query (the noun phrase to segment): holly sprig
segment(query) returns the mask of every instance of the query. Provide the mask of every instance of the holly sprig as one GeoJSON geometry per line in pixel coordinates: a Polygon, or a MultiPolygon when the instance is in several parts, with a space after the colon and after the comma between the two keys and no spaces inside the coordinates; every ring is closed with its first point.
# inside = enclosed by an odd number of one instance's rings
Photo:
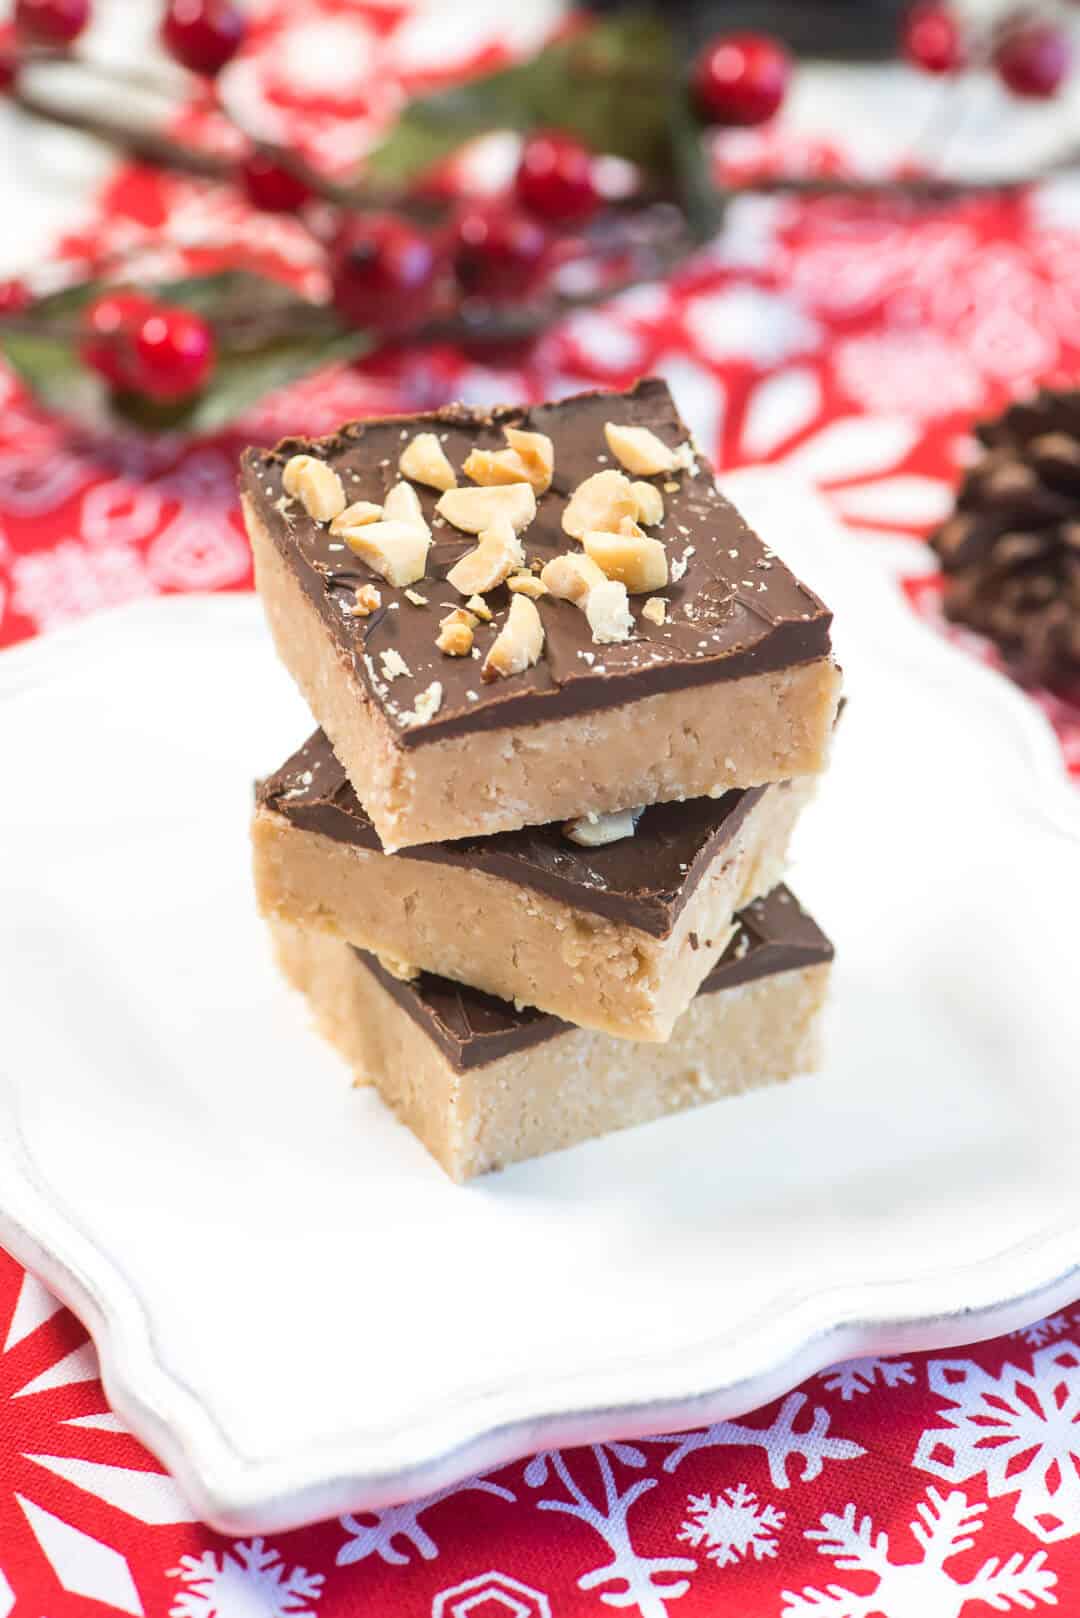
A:
{"type": "MultiPolygon", "coordinates": [[[[333,359],[354,360],[389,340],[438,338],[479,343],[532,338],[565,313],[667,272],[717,231],[732,192],[714,184],[705,137],[708,128],[757,125],[773,117],[786,95],[793,64],[777,41],[751,33],[718,37],[691,62],[675,27],[660,13],[642,11],[575,25],[528,60],[409,102],[358,175],[338,181],[318,172],[297,152],[242,134],[239,158],[179,142],[171,134],[49,98],[27,67],[74,60],[93,0],[15,0],[13,25],[0,35],[0,88],[28,114],[96,134],[146,162],[236,186],[257,209],[294,216],[315,237],[326,267],[330,297],[318,303],[269,278],[241,271],[136,287],[113,265],[108,277],[38,298],[22,280],[0,285],[0,351],[34,390],[63,409],[97,414],[113,411],[145,426],[207,430],[221,425],[267,391],[333,359]],[[465,201],[437,181],[441,169],[475,138],[496,129],[517,131],[523,140],[514,180],[503,196],[465,201]],[[605,183],[602,157],[623,159],[618,195],[605,183]]],[[[228,116],[214,89],[216,77],[244,44],[247,19],[235,0],[165,0],[161,39],[172,59],[197,76],[222,117],[228,116]]],[[[1068,69],[1067,38],[1027,13],[998,25],[981,51],[1013,93],[1028,97],[1053,95],[1068,69]]],[[[973,59],[973,47],[952,7],[934,2],[912,7],[900,41],[907,57],[929,73],[956,75],[973,59]]],[[[958,189],[930,175],[914,175],[898,182],[781,176],[746,188],[793,192],[897,191],[930,201],[958,189]]],[[[114,76],[117,70],[83,61],[85,71],[114,76]]]]}

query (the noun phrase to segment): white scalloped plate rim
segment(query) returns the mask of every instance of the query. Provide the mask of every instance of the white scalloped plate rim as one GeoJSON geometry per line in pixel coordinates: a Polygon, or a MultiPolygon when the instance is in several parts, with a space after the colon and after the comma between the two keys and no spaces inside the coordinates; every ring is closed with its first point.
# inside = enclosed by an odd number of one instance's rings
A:
{"type": "MultiPolygon", "coordinates": [[[[628,1438],[728,1419],[771,1400],[836,1361],[853,1356],[948,1348],[1011,1330],[1070,1303],[1080,1289],[1080,1204],[1035,1236],[972,1263],[895,1279],[777,1297],[752,1320],[655,1363],[628,1362],[606,1368],[602,1387],[594,1372],[533,1390],[530,1398],[514,1386],[494,1386],[406,1431],[346,1434],[301,1452],[254,1459],[235,1448],[174,1367],[118,1257],[98,1248],[55,1189],[41,1181],[21,1138],[13,1085],[5,1080],[0,1089],[13,1128],[0,1145],[4,1184],[0,1194],[0,1232],[5,1246],[80,1316],[96,1343],[108,1400],[123,1421],[158,1455],[200,1517],[227,1533],[281,1532],[307,1523],[419,1496],[545,1447],[628,1438]]],[[[912,614],[894,583],[867,556],[867,542],[843,538],[816,496],[801,492],[810,527],[826,527],[864,578],[891,654],[902,657],[914,680],[939,672],[948,679],[952,700],[992,709],[1003,746],[1027,767],[1024,819],[1080,845],[1080,797],[1069,783],[1056,737],[1042,713],[1004,677],[955,648],[912,614]]],[[[164,614],[195,629],[209,612],[234,615],[238,626],[251,623],[251,598],[218,595],[157,598],[114,608],[0,657],[0,701],[33,684],[70,675],[96,643],[155,633],[164,614]]],[[[751,516],[791,479],[750,471],[723,480],[751,516]]]]}

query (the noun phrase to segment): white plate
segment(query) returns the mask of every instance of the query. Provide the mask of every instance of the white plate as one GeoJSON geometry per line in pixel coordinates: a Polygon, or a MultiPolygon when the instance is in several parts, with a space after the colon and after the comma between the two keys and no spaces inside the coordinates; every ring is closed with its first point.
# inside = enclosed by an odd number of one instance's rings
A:
{"type": "Polygon", "coordinates": [[[268,1531],[417,1494],[544,1445],[635,1435],[727,1417],[767,1400],[837,1357],[952,1344],[1020,1324],[1079,1290],[1080,980],[1080,818],[1051,735],[1024,697],[916,623],[863,547],[839,535],[811,496],[760,475],[738,480],[741,503],[834,606],[850,695],[832,770],[800,833],[793,883],[839,946],[827,1065],[821,1076],[619,1135],[456,1189],[372,1094],[355,1092],[274,974],[250,895],[246,826],[252,776],[277,764],[308,726],[249,598],[180,599],[125,608],[0,659],[5,781],[0,798],[0,1050],[0,1234],[87,1321],[100,1349],[108,1395],[124,1419],[162,1456],[201,1515],[230,1532],[268,1531]]]}

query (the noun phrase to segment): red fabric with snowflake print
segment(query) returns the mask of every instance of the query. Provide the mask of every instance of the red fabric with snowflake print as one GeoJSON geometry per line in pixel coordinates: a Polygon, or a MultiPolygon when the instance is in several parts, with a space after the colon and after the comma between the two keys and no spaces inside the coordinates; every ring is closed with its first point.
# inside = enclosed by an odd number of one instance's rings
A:
{"type": "MultiPolygon", "coordinates": [[[[1080,1314],[1069,1310],[1004,1339],[945,1353],[859,1361],[823,1373],[765,1409],[697,1433],[541,1454],[412,1504],[267,1538],[229,1539],[200,1526],[161,1467],[109,1412],[86,1331],[30,1275],[0,1254],[0,1615],[249,1618],[595,1618],[612,1609],[636,1618],[969,1618],[986,1611],[1080,1611],[1080,1314]]],[[[904,582],[913,610],[940,625],[938,578],[920,537],[946,510],[970,445],[969,423],[1036,379],[1075,378],[1080,357],[1080,208],[1055,193],[958,201],[930,212],[830,202],[749,201],[731,210],[722,239],[675,278],[563,323],[523,363],[501,367],[443,347],[320,374],[268,399],[230,432],[211,439],[93,438],[44,412],[0,370],[0,643],[10,645],[99,608],[159,592],[250,588],[249,557],[235,503],[233,469],[242,442],[330,428],[345,417],[460,398],[540,397],[662,372],[720,467],[767,461],[811,480],[904,582]]],[[[269,132],[300,141],[318,162],[346,168],[408,90],[531,45],[545,19],[506,20],[497,6],[422,8],[344,0],[268,0],[222,88],[269,132]]],[[[123,166],[60,252],[81,273],[123,251],[135,274],[248,262],[319,291],[323,270],[308,238],[288,218],[257,216],[236,192],[123,166]]],[[[721,142],[717,158],[736,179],[782,167],[829,174],[847,166],[842,140],[791,143],[782,127],[721,142]]],[[[1033,691],[1055,725],[1071,769],[1080,776],[1080,705],[1033,691]]],[[[192,102],[183,131],[224,140],[205,104],[192,102]]]]}

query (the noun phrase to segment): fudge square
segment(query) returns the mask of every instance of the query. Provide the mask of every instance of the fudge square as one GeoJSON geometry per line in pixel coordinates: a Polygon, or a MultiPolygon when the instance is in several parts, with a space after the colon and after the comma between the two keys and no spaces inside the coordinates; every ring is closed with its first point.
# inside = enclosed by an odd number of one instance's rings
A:
{"type": "Polygon", "coordinates": [[[825,996],[832,950],[827,938],[782,886],[744,910],[732,941],[666,1045],[630,1044],[532,1010],[523,1010],[446,979],[426,974],[406,983],[385,970],[376,959],[325,933],[272,922],[276,953],[285,976],[307,996],[318,1029],[339,1051],[360,1083],[371,1083],[456,1182],[626,1127],[807,1072],[817,1064],[817,1019],[825,996]]]}
{"type": "Polygon", "coordinates": [[[733,934],[735,911],[773,888],[783,875],[791,830],[815,783],[815,777],[645,808],[638,817],[619,817],[628,835],[591,846],[573,840],[604,835],[604,823],[560,824],[422,846],[384,855],[373,826],[322,731],[257,788],[252,830],[256,892],[262,914],[306,928],[320,928],[381,957],[467,983],[507,1001],[540,1008],[579,1025],[630,1039],[665,1041],[733,934]]]}
{"type": "Polygon", "coordinates": [[[830,656],[830,614],[748,527],[719,492],[661,380],[647,380],[624,394],[585,394],[554,404],[480,412],[455,405],[423,416],[356,422],[321,440],[286,439],[271,451],[248,449],[242,458],[241,491],[259,590],[279,653],[328,737],[387,851],[782,780],[822,770],[838,700],[839,674],[830,656]]]}

